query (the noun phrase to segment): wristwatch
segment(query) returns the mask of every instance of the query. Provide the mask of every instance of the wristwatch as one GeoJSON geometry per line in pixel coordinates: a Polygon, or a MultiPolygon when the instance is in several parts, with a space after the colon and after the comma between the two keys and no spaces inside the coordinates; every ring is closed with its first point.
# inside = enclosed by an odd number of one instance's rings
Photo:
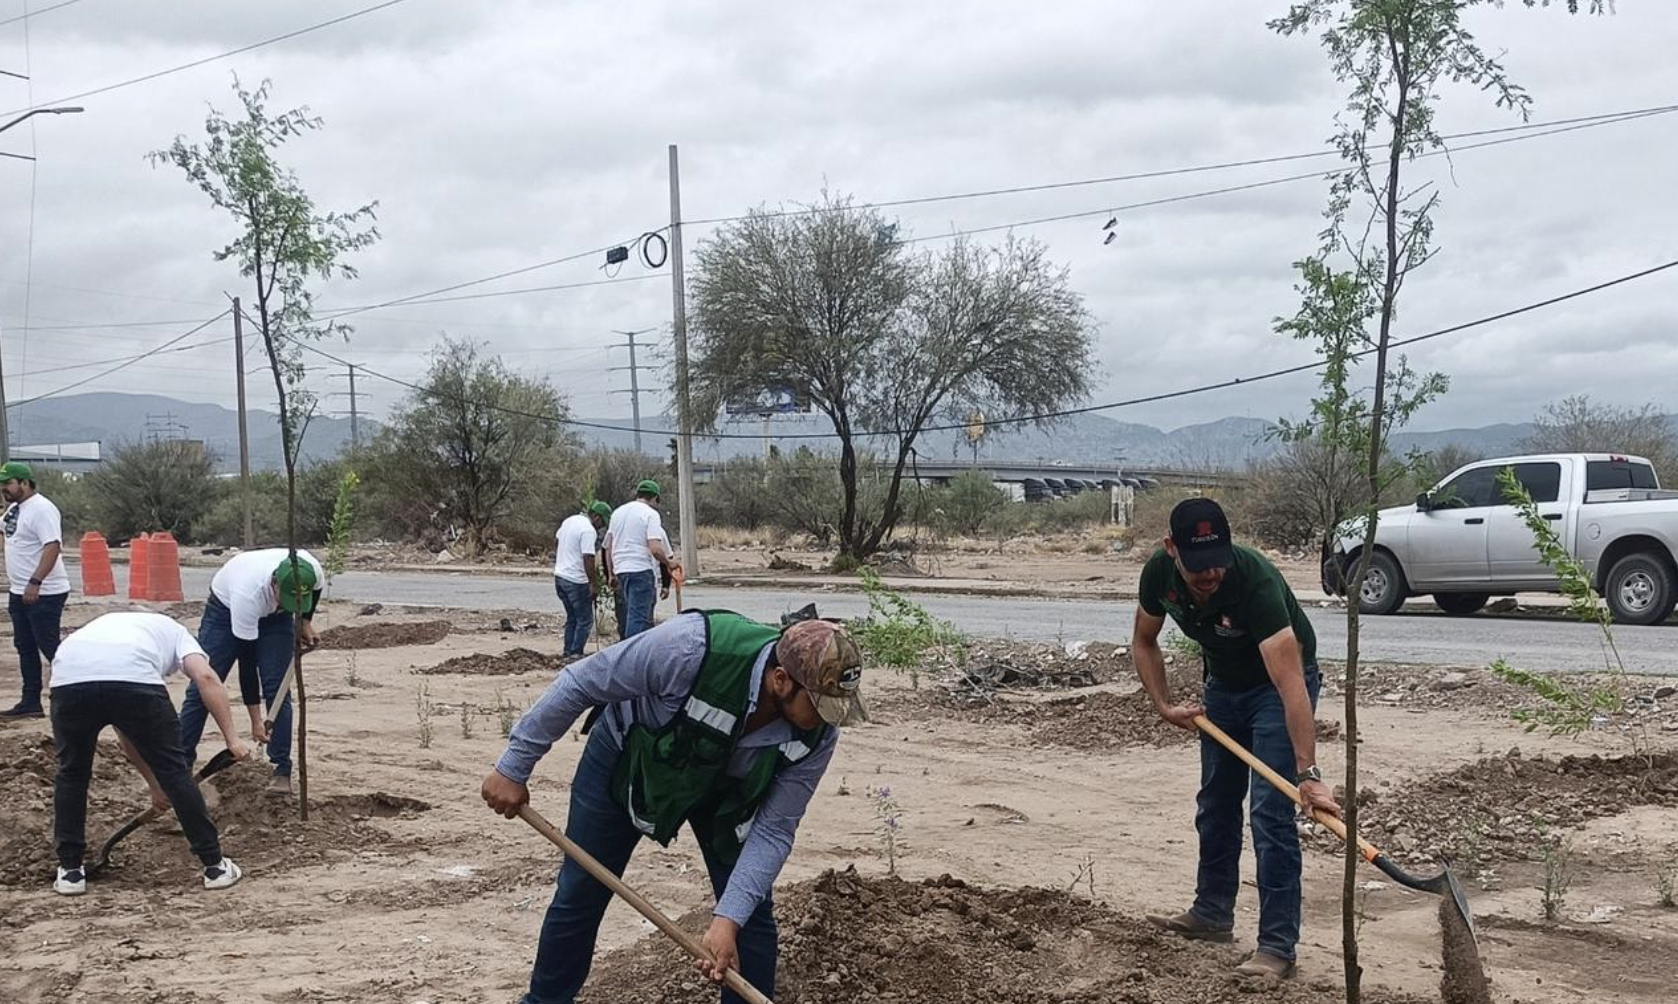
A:
{"type": "Polygon", "coordinates": [[[1298,773],[1295,780],[1296,785],[1311,782],[1323,783],[1323,775],[1319,766],[1315,765],[1311,765],[1298,773]]]}
{"type": "Polygon", "coordinates": [[[36,578],[31,578],[28,583],[33,586],[39,586],[43,585],[43,580],[36,578]]]}

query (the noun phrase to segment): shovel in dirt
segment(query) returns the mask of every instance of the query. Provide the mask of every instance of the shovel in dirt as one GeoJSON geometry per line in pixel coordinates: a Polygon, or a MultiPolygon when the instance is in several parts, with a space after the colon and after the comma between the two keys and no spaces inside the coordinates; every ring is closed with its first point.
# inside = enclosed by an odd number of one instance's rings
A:
{"type": "MultiPolygon", "coordinates": [[[[1375,866],[1395,882],[1408,888],[1441,896],[1452,905],[1466,927],[1470,937],[1474,937],[1474,923],[1465,891],[1447,865],[1436,876],[1420,877],[1409,874],[1375,846],[1360,836],[1358,842],[1360,852],[1365,861],[1375,866]]],[[[1194,722],[1201,730],[1238,757],[1276,788],[1302,807],[1303,803],[1297,787],[1283,778],[1203,716],[1196,716],[1194,722]]],[[[1312,811],[1311,818],[1345,841],[1347,834],[1345,823],[1333,816],[1312,811]]]]}
{"type": "MultiPolygon", "coordinates": [[[[109,864],[113,847],[137,829],[166,811],[152,806],[131,818],[115,831],[101,846],[98,857],[91,865],[84,868],[84,874],[90,878],[94,876],[109,864]]],[[[194,776],[194,782],[198,784],[233,765],[236,761],[232,753],[224,748],[213,756],[194,776]]]]}
{"type": "MultiPolygon", "coordinates": [[[[593,877],[630,905],[679,945],[696,960],[711,961],[711,953],[687,932],[683,930],[654,906],[556,828],[537,811],[527,804],[520,808],[519,816],[560,849],[593,877]]],[[[774,1004],[771,1000],[746,981],[737,970],[728,969],[723,982],[732,990],[751,1004],[774,1004]]]]}

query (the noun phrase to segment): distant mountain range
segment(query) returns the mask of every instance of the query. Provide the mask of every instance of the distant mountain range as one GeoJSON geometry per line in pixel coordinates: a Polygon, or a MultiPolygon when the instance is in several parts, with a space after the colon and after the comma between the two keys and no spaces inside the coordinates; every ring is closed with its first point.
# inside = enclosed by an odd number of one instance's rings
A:
{"type": "MultiPolygon", "coordinates": [[[[1238,468],[1274,453],[1278,445],[1266,436],[1271,424],[1259,419],[1230,417],[1168,431],[1093,414],[1070,417],[1048,428],[994,429],[973,448],[962,429],[925,434],[918,454],[929,461],[992,460],[1068,460],[1101,465],[1198,469],[1238,468]]],[[[50,399],[29,405],[20,426],[17,409],[11,409],[12,441],[23,445],[99,441],[108,449],[147,437],[148,427],[179,438],[203,440],[225,471],[238,468],[236,412],[217,405],[194,404],[159,395],[90,393],[50,399]],[[165,414],[175,428],[161,430],[165,414]]],[[[764,434],[784,454],[805,446],[822,453],[836,448],[825,418],[811,415],[782,415],[765,422],[754,419],[726,422],[717,429],[728,436],[696,440],[696,459],[710,461],[764,455],[764,434]]],[[[1451,444],[1485,456],[1511,453],[1533,429],[1531,423],[1401,433],[1393,438],[1396,448],[1428,450],[1451,444]]],[[[252,411],[249,416],[252,462],[255,469],[279,469],[282,464],[278,418],[272,411],[252,411]]],[[[314,418],[304,440],[304,459],[328,459],[350,444],[352,426],[347,419],[314,418]]],[[[661,457],[669,452],[669,433],[675,422],[667,415],[644,417],[643,449],[661,457]]],[[[577,431],[590,446],[633,448],[634,432],[579,427],[577,431]]],[[[582,422],[629,428],[629,418],[590,418],[582,422]]],[[[361,435],[369,438],[378,426],[363,417],[361,435]]]]}
{"type": "MultiPolygon", "coordinates": [[[[239,458],[237,412],[221,406],[185,402],[162,395],[109,393],[88,393],[48,399],[8,411],[12,444],[31,446],[59,443],[100,442],[107,453],[123,444],[144,440],[153,434],[163,437],[203,441],[224,470],[237,470],[239,458]]],[[[279,469],[284,466],[278,415],[272,411],[251,410],[247,422],[253,470],[279,469]]],[[[302,456],[305,460],[332,458],[351,442],[351,422],[346,419],[315,417],[304,433],[302,456]]],[[[362,419],[362,436],[370,436],[375,427],[370,420],[362,419]]]]}

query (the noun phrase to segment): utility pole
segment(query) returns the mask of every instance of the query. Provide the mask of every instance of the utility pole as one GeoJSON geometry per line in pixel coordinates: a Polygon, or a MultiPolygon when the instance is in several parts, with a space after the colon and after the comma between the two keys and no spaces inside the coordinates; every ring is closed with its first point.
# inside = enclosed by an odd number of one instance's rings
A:
{"type": "MultiPolygon", "coordinates": [[[[352,363],[346,363],[347,368],[348,390],[347,395],[342,392],[335,392],[327,396],[336,397],[348,396],[350,404],[350,412],[352,449],[359,450],[361,443],[359,432],[359,422],[358,399],[356,384],[356,371],[359,365],[352,363]]],[[[336,378],[337,374],[331,375],[336,378]]]]}
{"type": "Polygon", "coordinates": [[[681,541],[682,563],[687,579],[697,581],[700,575],[697,553],[697,520],[694,493],[692,435],[693,424],[690,406],[680,195],[678,146],[670,143],[668,150],[671,214],[670,235],[670,253],[673,307],[673,344],[675,353],[678,430],[679,519],[682,527],[681,541]]]}
{"type": "Polygon", "coordinates": [[[638,365],[636,357],[636,337],[657,330],[652,328],[629,331],[616,330],[612,333],[627,337],[626,345],[612,347],[628,347],[629,365],[625,367],[609,367],[610,372],[626,370],[630,373],[630,388],[627,392],[619,390],[611,393],[627,393],[631,396],[632,406],[632,423],[635,431],[634,440],[634,448],[637,453],[643,453],[640,401],[639,394],[638,369],[645,368],[638,365]]]}
{"type": "Polygon", "coordinates": [[[243,545],[246,550],[255,548],[255,537],[247,417],[246,384],[242,322],[243,316],[239,298],[234,297],[232,303],[235,349],[238,435],[239,439],[241,500],[243,523],[243,545]]]}

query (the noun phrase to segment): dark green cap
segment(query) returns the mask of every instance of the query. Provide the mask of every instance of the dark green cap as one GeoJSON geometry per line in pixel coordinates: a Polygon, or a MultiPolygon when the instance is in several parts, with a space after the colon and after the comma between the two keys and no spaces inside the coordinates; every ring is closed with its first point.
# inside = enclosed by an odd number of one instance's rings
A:
{"type": "Polygon", "coordinates": [[[282,560],[275,573],[279,605],[285,612],[308,614],[313,610],[313,592],[317,584],[317,578],[313,565],[300,557],[295,564],[288,557],[282,560]]]}
{"type": "Polygon", "coordinates": [[[661,490],[659,485],[656,481],[649,479],[644,479],[639,482],[636,487],[637,495],[649,495],[655,497],[661,496],[661,490]]]}
{"type": "Polygon", "coordinates": [[[603,501],[596,500],[587,506],[588,511],[604,520],[609,520],[612,513],[612,507],[603,501]]]}
{"type": "Polygon", "coordinates": [[[33,476],[32,468],[27,464],[15,461],[11,461],[0,466],[0,483],[13,480],[33,481],[33,476]]]}

